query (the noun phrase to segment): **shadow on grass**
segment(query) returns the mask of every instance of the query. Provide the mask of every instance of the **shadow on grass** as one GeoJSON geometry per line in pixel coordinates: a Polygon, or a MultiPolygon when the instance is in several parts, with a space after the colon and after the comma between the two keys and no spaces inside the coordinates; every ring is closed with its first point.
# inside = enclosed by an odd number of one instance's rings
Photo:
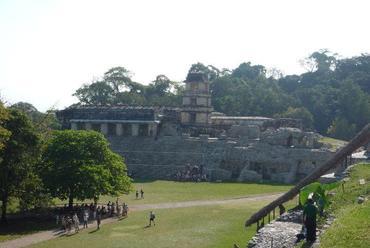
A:
{"type": "MultiPolygon", "coordinates": [[[[1,236],[18,236],[30,234],[35,233],[40,231],[44,231],[56,228],[55,222],[52,220],[42,220],[35,218],[27,218],[25,219],[9,219],[7,225],[1,225],[0,227],[0,241],[3,241],[2,237],[1,236]]],[[[3,240],[8,240],[13,238],[12,237],[7,237],[3,240]]],[[[57,229],[56,232],[58,231],[57,229]]]]}
{"type": "Polygon", "coordinates": [[[69,233],[65,233],[59,236],[62,237],[70,237],[75,235],[79,233],[78,232],[72,231],[69,233]]]}
{"type": "Polygon", "coordinates": [[[53,231],[53,235],[56,236],[58,236],[64,233],[65,233],[64,229],[56,229],[53,231]]]}
{"type": "Polygon", "coordinates": [[[121,221],[127,218],[128,218],[128,216],[124,216],[117,219],[119,220],[117,221],[121,221]]]}
{"type": "Polygon", "coordinates": [[[298,248],[309,248],[313,246],[314,242],[306,242],[302,241],[304,242],[298,244],[297,247],[298,248]]]}
{"type": "Polygon", "coordinates": [[[146,227],[145,225],[143,229],[147,229],[153,227],[150,225],[146,225],[146,227]]]}
{"type": "MultiPolygon", "coordinates": [[[[136,183],[151,183],[156,181],[160,181],[157,179],[150,179],[136,178],[132,178],[133,181],[131,182],[136,183]]],[[[159,180],[161,181],[165,181],[167,180],[159,180]]],[[[166,181],[170,181],[171,180],[169,180],[166,181]]]]}
{"type": "Polygon", "coordinates": [[[99,231],[101,229],[95,229],[89,232],[87,233],[92,234],[99,231]]]}

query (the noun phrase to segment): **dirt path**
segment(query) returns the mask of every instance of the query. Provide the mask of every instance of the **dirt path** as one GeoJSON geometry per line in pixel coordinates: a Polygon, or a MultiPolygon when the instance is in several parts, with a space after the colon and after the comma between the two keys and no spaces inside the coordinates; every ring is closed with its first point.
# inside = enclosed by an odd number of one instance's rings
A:
{"type": "MultiPolygon", "coordinates": [[[[161,203],[153,204],[131,205],[129,211],[139,211],[157,209],[167,209],[199,206],[214,205],[226,204],[231,203],[245,203],[265,200],[272,201],[283,194],[265,194],[263,195],[258,195],[235,198],[230,199],[214,200],[199,200],[195,201],[175,202],[161,203]]],[[[0,248],[15,248],[24,247],[44,241],[56,238],[65,235],[65,233],[59,229],[53,229],[55,230],[44,231],[33,234],[27,235],[20,238],[3,242],[0,242],[0,248]]],[[[101,225],[103,225],[117,221],[117,218],[110,218],[102,220],[101,225]]],[[[90,226],[87,230],[95,229],[96,225],[95,222],[88,225],[90,226]]],[[[74,231],[70,232],[73,233],[74,231]]]]}

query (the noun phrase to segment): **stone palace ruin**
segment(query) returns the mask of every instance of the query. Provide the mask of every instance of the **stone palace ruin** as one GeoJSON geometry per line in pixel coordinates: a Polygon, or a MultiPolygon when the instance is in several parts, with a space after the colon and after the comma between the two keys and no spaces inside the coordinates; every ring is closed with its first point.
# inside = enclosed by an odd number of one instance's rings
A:
{"type": "Polygon", "coordinates": [[[196,165],[202,168],[210,180],[223,180],[292,183],[304,177],[329,158],[332,153],[318,142],[320,135],[316,133],[304,131],[300,120],[290,119],[275,119],[263,117],[255,117],[227,116],[218,112],[213,112],[208,80],[202,73],[190,73],[185,81],[186,87],[181,108],[159,107],[113,106],[72,106],[56,113],[64,129],[87,130],[95,130],[103,133],[109,141],[113,150],[124,157],[130,174],[135,178],[168,179],[173,179],[173,175],[189,165],[196,165]]]}

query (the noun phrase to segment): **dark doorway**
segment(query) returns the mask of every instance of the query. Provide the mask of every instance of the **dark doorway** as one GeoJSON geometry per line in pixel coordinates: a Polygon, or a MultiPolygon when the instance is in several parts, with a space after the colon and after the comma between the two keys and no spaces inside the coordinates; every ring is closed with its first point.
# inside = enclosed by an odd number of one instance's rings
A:
{"type": "Polygon", "coordinates": [[[111,136],[115,136],[116,134],[116,124],[112,123],[108,123],[108,135],[111,136]]]}
{"type": "Polygon", "coordinates": [[[92,130],[99,132],[101,131],[100,124],[92,124],[92,130]]]}
{"type": "Polygon", "coordinates": [[[189,116],[190,114],[189,119],[190,123],[195,123],[196,121],[196,113],[190,113],[189,116]]]}
{"type": "Polygon", "coordinates": [[[293,137],[294,136],[290,135],[289,136],[287,139],[287,147],[291,147],[293,144],[293,137]]]}
{"type": "Polygon", "coordinates": [[[148,136],[148,124],[140,124],[139,127],[139,134],[137,135],[142,136],[148,136]]]}

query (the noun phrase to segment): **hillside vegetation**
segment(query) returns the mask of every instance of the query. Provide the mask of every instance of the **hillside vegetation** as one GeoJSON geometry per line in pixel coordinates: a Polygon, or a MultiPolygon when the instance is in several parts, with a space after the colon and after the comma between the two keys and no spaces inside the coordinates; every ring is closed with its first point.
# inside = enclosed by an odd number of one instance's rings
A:
{"type": "Polygon", "coordinates": [[[370,201],[368,200],[361,204],[357,204],[357,198],[361,195],[367,198],[370,196],[370,164],[362,164],[355,166],[351,171],[350,180],[344,183],[344,193],[341,187],[335,191],[335,194],[332,198],[332,203],[329,210],[331,212],[336,216],[336,219],[330,228],[320,237],[321,243],[320,247],[324,248],[341,247],[361,247],[365,248],[370,247],[370,201]],[[361,185],[359,181],[361,179],[365,179],[365,185],[361,185]]]}

